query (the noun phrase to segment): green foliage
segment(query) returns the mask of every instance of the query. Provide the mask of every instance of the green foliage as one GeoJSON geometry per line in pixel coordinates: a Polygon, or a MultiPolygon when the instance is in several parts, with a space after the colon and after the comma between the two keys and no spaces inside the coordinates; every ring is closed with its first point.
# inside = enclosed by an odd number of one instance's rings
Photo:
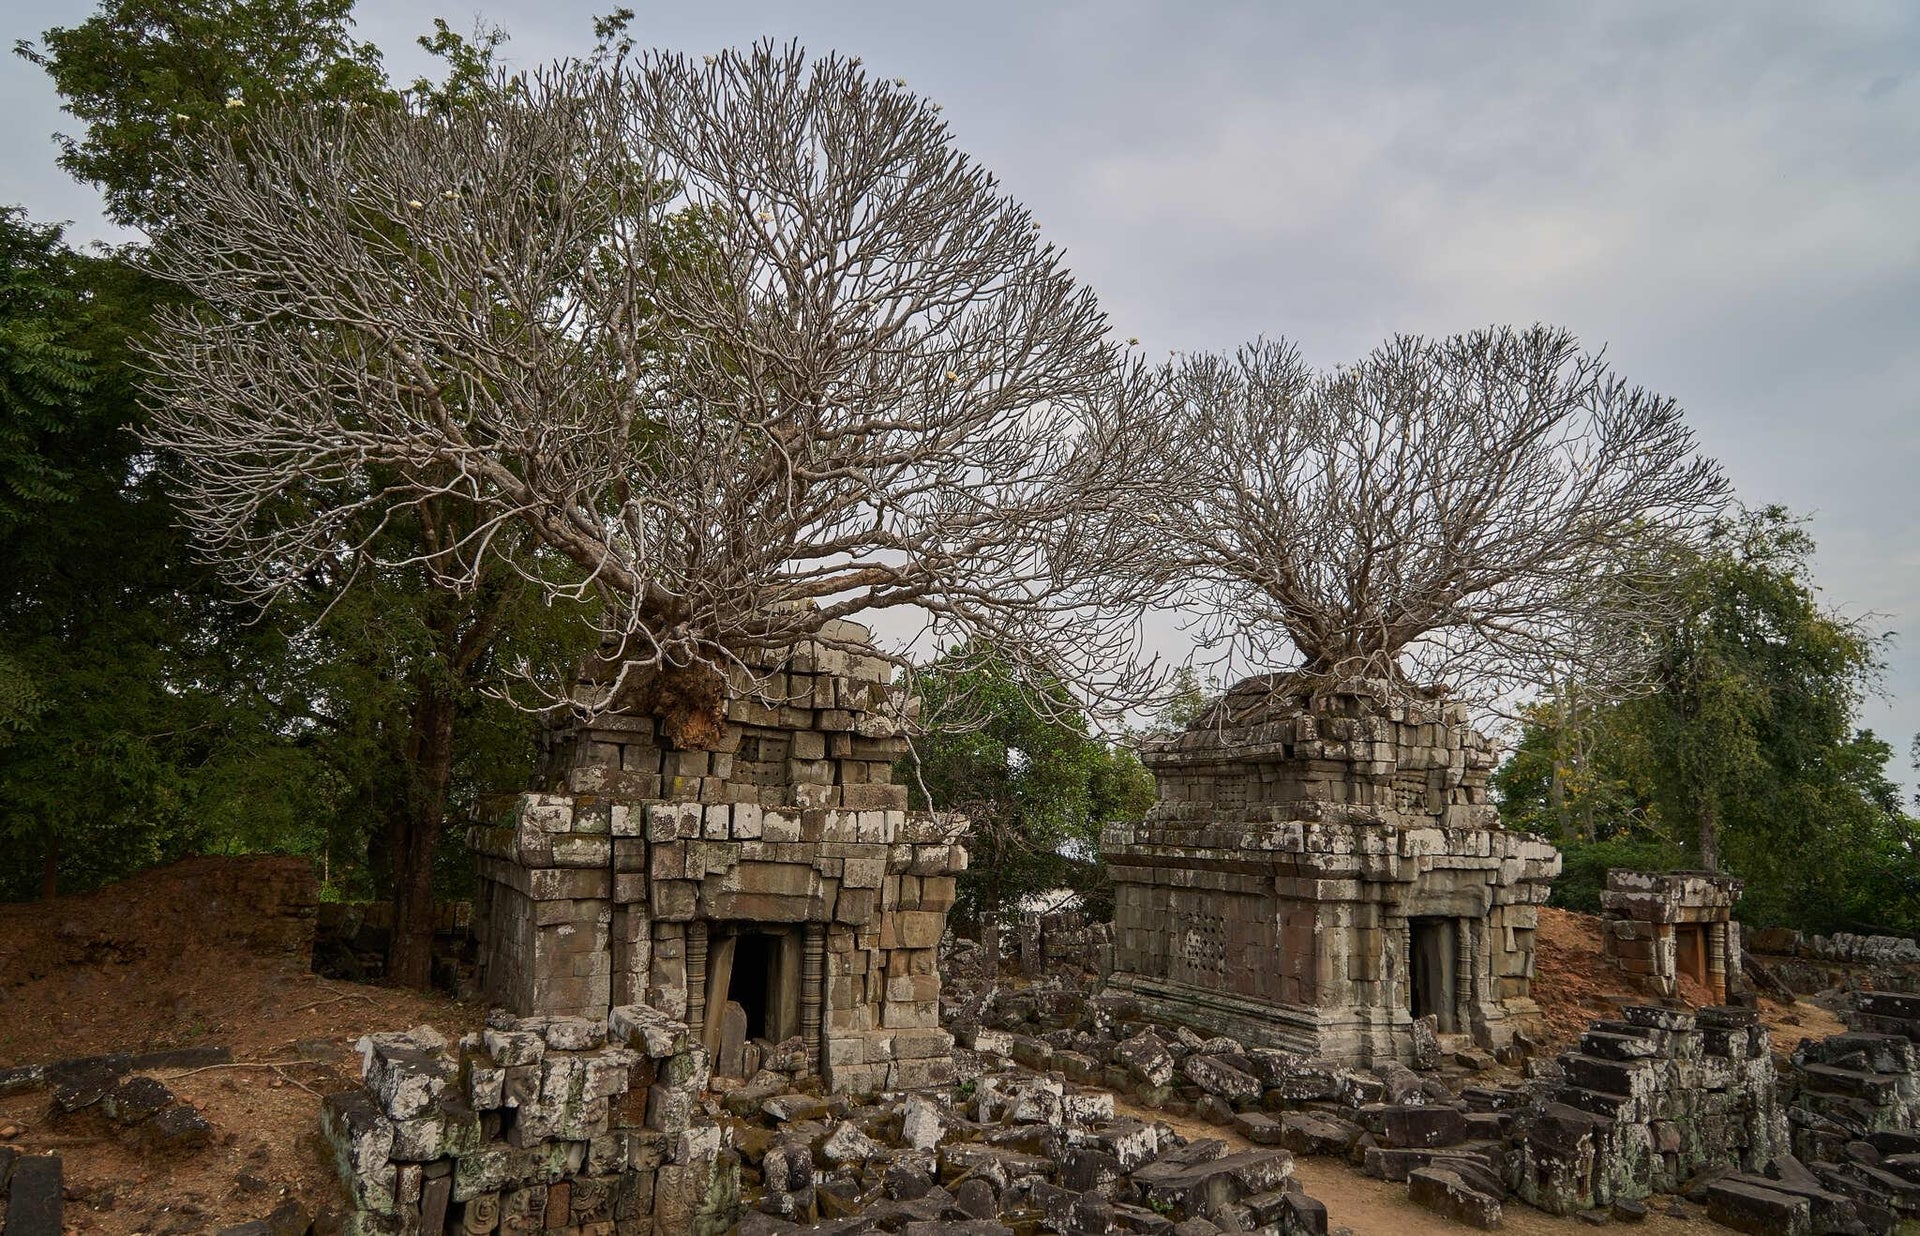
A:
{"type": "Polygon", "coordinates": [[[1218,682],[1210,677],[1204,679],[1191,667],[1183,666],[1176,670],[1163,703],[1154,716],[1150,732],[1177,732],[1187,729],[1204,715],[1221,693],[1218,682]]]}
{"type": "Polygon", "coordinates": [[[1133,753],[1098,741],[1064,690],[1055,690],[1040,707],[1002,663],[962,647],[914,677],[914,687],[933,717],[963,713],[968,722],[951,726],[933,725],[895,772],[910,788],[916,808],[961,812],[969,818],[970,869],[960,878],[957,908],[963,919],[1012,923],[1023,898],[1060,887],[1081,893],[1093,915],[1111,912],[1111,890],[1097,849],[1101,828],[1110,821],[1140,818],[1154,799],[1154,782],[1133,753]]]}
{"type": "Polygon", "coordinates": [[[1646,834],[1650,829],[1653,804],[1643,784],[1649,756],[1644,735],[1634,728],[1631,712],[1580,698],[1575,687],[1567,687],[1523,708],[1520,740],[1490,780],[1507,827],[1537,833],[1567,844],[1646,834]]]}
{"type": "MultiPolygon", "coordinates": [[[[13,529],[41,505],[73,500],[72,474],[57,464],[40,444],[48,435],[66,432],[77,407],[94,384],[94,372],[84,352],[70,341],[74,330],[70,262],[57,227],[33,225],[18,207],[0,210],[0,533],[13,529]]],[[[8,692],[0,685],[0,717],[4,717],[8,692]]]]}
{"type": "Polygon", "coordinates": [[[270,697],[280,639],[232,608],[182,542],[163,483],[131,432],[137,419],[127,345],[164,293],[120,254],[84,255],[66,249],[55,230],[6,211],[0,218],[0,248],[12,257],[7,295],[0,302],[0,340],[26,340],[56,358],[63,381],[11,388],[0,404],[0,440],[8,503],[0,531],[0,734],[0,897],[20,897],[40,892],[50,854],[69,884],[111,878],[190,850],[222,847],[236,824],[299,819],[313,783],[296,751],[282,744],[270,697]],[[276,751],[277,774],[254,789],[254,753],[276,751]]]}
{"type": "MultiPolygon", "coordinates": [[[[461,848],[407,845],[484,794],[526,785],[534,750],[532,720],[494,695],[505,660],[567,658],[577,640],[575,625],[509,576],[461,596],[433,587],[423,569],[371,572],[340,564],[352,588],[316,588],[263,615],[239,604],[181,537],[163,466],[140,447],[141,410],[129,341],[173,292],[143,276],[137,253],[74,255],[51,230],[7,212],[0,233],[8,274],[0,292],[0,550],[13,567],[0,584],[0,832],[0,898],[39,893],[45,867],[57,868],[63,888],[85,886],[193,850],[281,849],[317,854],[335,887],[364,895],[389,892],[396,863],[427,861],[443,893],[466,882],[461,848]]],[[[92,18],[15,50],[47,71],[85,133],[61,140],[61,166],[100,187],[115,220],[154,231],[168,220],[182,138],[205,126],[231,126],[244,143],[250,109],[271,102],[398,105],[375,48],[350,38],[352,0],[241,0],[237,3],[106,0],[92,18]]],[[[440,23],[421,44],[447,62],[445,81],[414,84],[424,103],[449,108],[483,87],[504,34],[493,30],[465,40],[440,23]]],[[[399,511],[382,534],[418,546],[434,524],[461,520],[460,510],[399,511]]]]}
{"type": "Polygon", "coordinates": [[[1600,894],[1605,886],[1607,869],[1616,868],[1655,871],[1683,869],[1689,865],[1689,854],[1685,849],[1654,837],[1617,836],[1597,841],[1576,838],[1560,843],[1563,860],[1562,873],[1553,883],[1550,905],[1596,915],[1601,911],[1600,894]]]}
{"type": "Polygon", "coordinates": [[[442,61],[446,67],[445,77],[438,83],[425,76],[417,78],[406,93],[430,110],[444,113],[476,97],[490,85],[499,48],[510,39],[502,28],[477,24],[472,36],[463,36],[453,31],[445,19],[435,17],[433,34],[420,36],[416,41],[420,47],[442,61]]]}
{"type": "Polygon", "coordinates": [[[170,216],[175,175],[170,162],[183,137],[202,124],[245,124],[245,108],[274,100],[376,101],[393,99],[377,48],[350,37],[352,0],[105,0],[96,14],[77,26],[47,30],[38,46],[21,39],[14,51],[47,70],[71,114],[86,127],[83,136],[60,136],[60,165],[75,177],[101,187],[110,217],[120,224],[151,230],[170,216]]]}
{"type": "Polygon", "coordinates": [[[1744,513],[1721,528],[1706,551],[1687,564],[1680,615],[1654,636],[1661,653],[1660,690],[1620,704],[1597,703],[1566,687],[1535,704],[1526,715],[1520,743],[1494,780],[1507,825],[1543,832],[1577,852],[1605,857],[1607,842],[1643,847],[1647,862],[1723,869],[1748,880],[1741,916],[1750,924],[1789,924],[1814,930],[1853,929],[1912,930],[1920,926],[1920,848],[1885,769],[1892,750],[1873,733],[1855,729],[1856,708],[1877,673],[1877,638],[1822,606],[1809,576],[1810,537],[1784,510],[1774,507],[1744,513]]]}

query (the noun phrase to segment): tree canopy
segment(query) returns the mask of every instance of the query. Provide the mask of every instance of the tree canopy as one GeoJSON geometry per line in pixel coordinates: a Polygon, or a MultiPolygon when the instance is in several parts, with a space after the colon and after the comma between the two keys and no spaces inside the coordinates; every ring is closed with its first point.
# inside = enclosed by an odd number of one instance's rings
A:
{"type": "Polygon", "coordinates": [[[784,646],[843,616],[909,606],[943,630],[992,641],[1016,673],[1034,666],[1088,689],[1125,674],[1133,575],[1107,569],[1115,543],[1091,512],[1123,446],[1097,412],[1124,396],[1128,371],[1095,302],[990,175],[957,150],[933,106],[848,59],[765,45],[699,60],[658,52],[614,65],[577,63],[505,80],[465,109],[262,109],[242,151],[231,131],[210,127],[177,166],[189,203],[157,244],[155,267],[197,294],[196,306],[169,315],[150,352],[161,412],[152,441],[175,458],[194,530],[244,591],[268,597],[344,558],[397,562],[371,535],[391,511],[457,498],[478,515],[453,541],[412,557],[457,590],[524,537],[573,574],[541,585],[601,623],[608,649],[635,673],[742,672],[738,650],[784,646]]]}
{"type": "Polygon", "coordinates": [[[24,39],[15,43],[16,53],[48,70],[68,112],[86,127],[80,136],[59,135],[60,165],[77,179],[99,186],[114,222],[150,231],[177,213],[180,185],[179,152],[196,130],[230,123],[234,113],[277,99],[338,102],[391,96],[378,48],[351,38],[353,0],[184,0],[175,4],[146,0],[106,0],[92,17],[76,26],[48,29],[38,45],[24,39]]]}
{"type": "Polygon", "coordinates": [[[1538,326],[1526,330],[1490,329],[1438,340],[1399,336],[1352,365],[1315,373],[1286,342],[1257,342],[1232,355],[1192,354],[1166,366],[1160,378],[1165,393],[1136,432],[1155,465],[1149,483],[1118,495],[1123,518],[1138,520],[1143,556],[1205,620],[1203,638],[1261,669],[1290,669],[1307,676],[1364,675],[1496,694],[1574,664],[1588,677],[1645,678],[1643,651],[1630,638],[1670,597],[1650,547],[1694,542],[1725,492],[1719,469],[1700,455],[1674,401],[1629,384],[1564,330],[1538,326]]]}
{"type": "Polygon", "coordinates": [[[1750,882],[1742,912],[1748,921],[1911,930],[1920,925],[1920,840],[1885,769],[1893,751],[1882,739],[1856,727],[1857,708],[1877,673],[1878,636],[1822,604],[1810,580],[1811,538],[1784,510],[1774,507],[1744,512],[1720,525],[1676,576],[1680,603],[1650,635],[1657,652],[1657,691],[1612,704],[1572,683],[1529,710],[1516,751],[1495,778],[1508,824],[1538,829],[1577,847],[1597,842],[1653,840],[1694,864],[1743,876],[1750,882]]]}
{"type": "Polygon", "coordinates": [[[1051,707],[1042,706],[988,650],[958,648],[948,653],[948,665],[930,665],[911,680],[936,717],[958,713],[989,718],[983,725],[933,729],[917,738],[898,771],[917,808],[960,812],[968,818],[969,869],[960,877],[958,910],[987,930],[1014,921],[1023,899],[1057,888],[1080,893],[1095,918],[1111,907],[1111,891],[1097,853],[1101,827],[1118,819],[1138,819],[1153,802],[1154,781],[1131,751],[1092,738],[1085,717],[1073,717],[1071,696],[1056,687],[1051,707]],[[947,696],[962,692],[971,697],[964,709],[943,708],[947,696]]]}

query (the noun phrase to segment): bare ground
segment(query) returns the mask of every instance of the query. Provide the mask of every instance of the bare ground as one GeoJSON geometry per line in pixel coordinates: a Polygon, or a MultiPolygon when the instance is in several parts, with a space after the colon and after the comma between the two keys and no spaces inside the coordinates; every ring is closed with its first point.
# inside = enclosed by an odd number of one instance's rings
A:
{"type": "Polygon", "coordinates": [[[55,1123],[43,1088],[0,1098],[0,1140],[25,1152],[58,1151],[64,1160],[69,1231],[108,1234],[202,1233],[265,1216],[285,1197],[297,1197],[312,1210],[333,1195],[336,1180],[317,1138],[320,1097],[351,1083],[350,1045],[368,1031],[406,1028],[427,1021],[450,1035],[477,1025],[484,1011],[429,994],[320,980],[272,933],[225,931],[218,917],[238,907],[206,904],[230,883],[208,864],[259,862],[248,888],[276,878],[275,860],[197,860],[154,871],[98,893],[42,905],[0,907],[0,1068],[109,1052],[210,1045],[230,1047],[237,1065],[196,1071],[162,1070],[152,1073],[203,1113],[214,1128],[214,1144],[197,1154],[169,1161],[137,1150],[97,1119],[55,1123]]]}

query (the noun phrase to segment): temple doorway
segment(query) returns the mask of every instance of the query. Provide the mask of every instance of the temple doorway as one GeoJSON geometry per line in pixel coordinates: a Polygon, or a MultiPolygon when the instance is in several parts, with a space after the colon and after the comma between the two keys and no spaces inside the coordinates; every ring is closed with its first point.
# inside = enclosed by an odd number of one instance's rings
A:
{"type": "Polygon", "coordinates": [[[1416,1019],[1434,1015],[1440,1033],[1458,1033],[1457,1012],[1456,941],[1460,925],[1454,918],[1410,918],[1410,1001],[1410,1011],[1416,1019]]]}

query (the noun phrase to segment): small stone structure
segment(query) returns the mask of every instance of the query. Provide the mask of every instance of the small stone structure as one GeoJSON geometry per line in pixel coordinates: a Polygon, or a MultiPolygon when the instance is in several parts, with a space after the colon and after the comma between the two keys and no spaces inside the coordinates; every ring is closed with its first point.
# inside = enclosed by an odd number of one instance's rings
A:
{"type": "Polygon", "coordinates": [[[1539,1011],[1530,996],[1537,913],[1561,864],[1557,851],[1538,837],[1503,830],[1486,794],[1494,747],[1468,725],[1464,706],[1409,696],[1378,680],[1347,680],[1302,694],[1283,680],[1257,677],[1241,684],[1183,734],[1147,744],[1141,755],[1158,783],[1158,800],[1142,823],[1110,826],[1101,844],[1117,886],[1111,991],[1135,998],[1150,1015],[1256,1044],[1361,1063],[1413,1059],[1415,1021],[1431,1016],[1438,1032],[1469,1035],[1482,1047],[1501,1048],[1539,1011]]]}
{"type": "Polygon", "coordinates": [[[936,952],[967,856],[959,838],[965,822],[907,811],[907,787],[891,783],[907,707],[888,662],[872,655],[867,629],[840,621],[784,656],[768,654],[729,684],[723,723],[709,725],[698,749],[674,741],[675,727],[645,708],[599,715],[554,743],[554,792],[521,794],[494,826],[475,830],[479,880],[476,907],[482,981],[489,1000],[522,1015],[571,1015],[603,1020],[615,1005],[645,1004],[694,1026],[723,1076],[745,1076],[772,1045],[797,1034],[805,1044],[809,1066],[838,1090],[864,1092],[941,1084],[951,1079],[951,1036],[940,1028],[936,952]]]}
{"type": "Polygon", "coordinates": [[[1682,974],[1696,982],[1707,995],[1706,1004],[1721,1005],[1745,992],[1741,969],[1740,926],[1731,916],[1743,888],[1742,880],[1699,872],[1657,873],[1611,869],[1601,898],[1604,918],[1603,955],[1608,962],[1634,978],[1650,995],[1678,998],[1682,974]]]}

